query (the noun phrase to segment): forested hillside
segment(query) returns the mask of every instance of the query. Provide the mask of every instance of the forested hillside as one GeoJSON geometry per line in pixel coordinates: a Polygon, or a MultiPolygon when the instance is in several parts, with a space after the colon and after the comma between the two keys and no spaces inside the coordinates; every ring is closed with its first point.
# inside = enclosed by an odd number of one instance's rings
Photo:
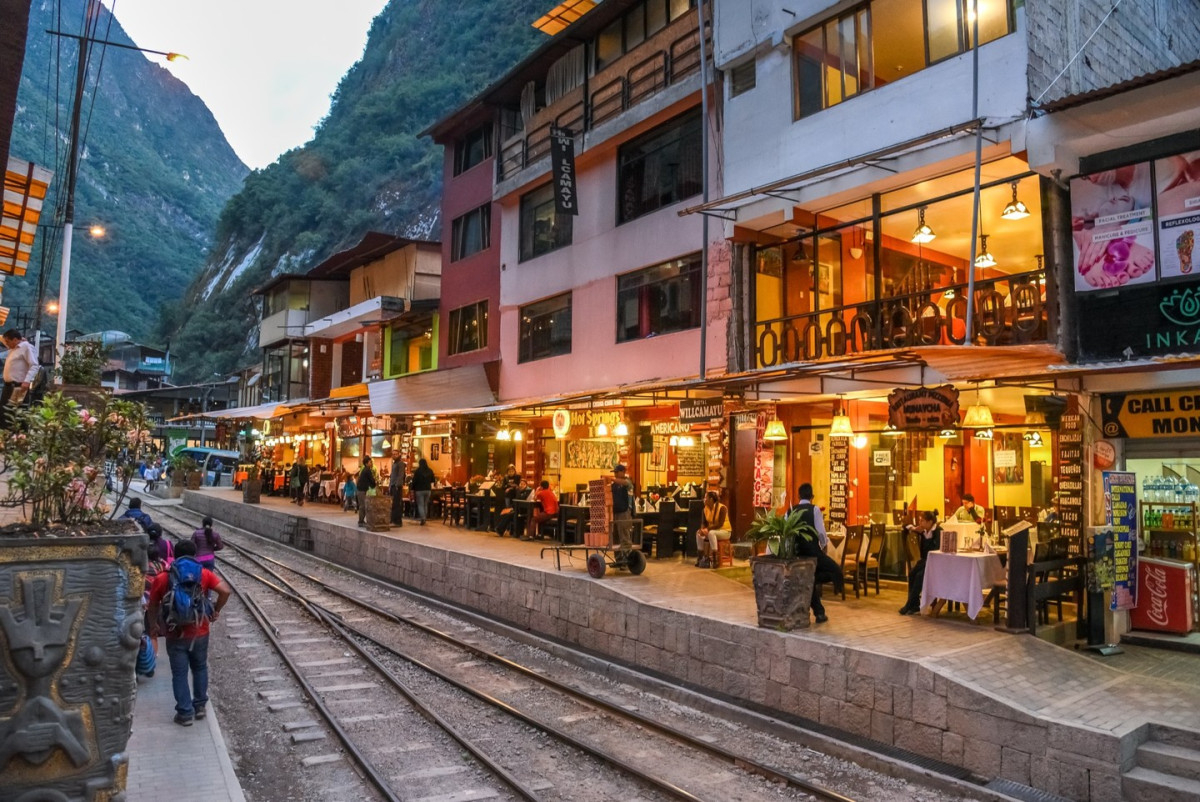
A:
{"type": "MultiPolygon", "coordinates": [[[[76,229],[99,222],[109,234],[100,241],[77,235],[72,254],[70,327],[82,330],[121,329],[150,342],[162,339],[154,334],[161,306],[179,299],[205,262],[218,215],[230,196],[239,188],[248,169],[233,152],[206,105],[166,70],[138,52],[110,47],[94,50],[84,108],[86,137],[76,195],[76,229]],[[100,74],[99,90],[94,92],[97,69],[100,74]]],[[[65,153],[77,53],[76,40],[47,34],[47,29],[80,33],[86,0],[35,0],[32,10],[11,155],[41,164],[56,172],[47,209],[51,209],[66,176],[65,153]]],[[[4,294],[5,305],[26,312],[35,303],[42,248],[36,247],[28,276],[8,281],[4,294]]],[[[97,38],[133,44],[105,9],[97,30],[97,38]]],[[[46,297],[58,296],[58,257],[51,256],[46,297]]],[[[43,229],[38,239],[47,244],[57,240],[54,229],[43,229]]],[[[42,222],[53,222],[48,210],[42,222]]]]}
{"type": "Polygon", "coordinates": [[[522,58],[543,35],[532,28],[530,22],[552,5],[545,0],[391,0],[373,23],[362,59],[343,78],[334,96],[331,110],[309,144],[284,154],[275,164],[251,174],[222,212],[210,260],[181,304],[165,311],[164,328],[178,331],[175,341],[184,374],[201,378],[255,361],[255,312],[249,293],[277,272],[302,272],[371,229],[402,235],[439,238],[438,203],[441,185],[441,149],[417,134],[432,122],[466,101],[522,58]]]}

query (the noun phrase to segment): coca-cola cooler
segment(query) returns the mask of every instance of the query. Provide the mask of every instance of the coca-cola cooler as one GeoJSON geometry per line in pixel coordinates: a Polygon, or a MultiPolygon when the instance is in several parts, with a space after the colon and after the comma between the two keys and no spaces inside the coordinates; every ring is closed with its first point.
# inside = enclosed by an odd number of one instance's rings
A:
{"type": "Polygon", "coordinates": [[[1137,606],[1130,611],[1131,625],[1134,629],[1186,634],[1192,630],[1194,622],[1193,593],[1196,586],[1195,567],[1192,563],[1168,559],[1139,557],[1138,566],[1137,606]]]}

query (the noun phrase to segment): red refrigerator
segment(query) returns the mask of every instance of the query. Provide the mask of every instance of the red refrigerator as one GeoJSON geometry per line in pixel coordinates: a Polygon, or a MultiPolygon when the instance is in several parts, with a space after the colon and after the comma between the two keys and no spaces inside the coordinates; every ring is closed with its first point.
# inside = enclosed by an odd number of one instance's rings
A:
{"type": "Polygon", "coordinates": [[[1137,606],[1130,610],[1131,628],[1185,634],[1191,631],[1194,623],[1193,594],[1196,585],[1195,566],[1190,563],[1168,559],[1140,557],[1138,563],[1137,606]]]}

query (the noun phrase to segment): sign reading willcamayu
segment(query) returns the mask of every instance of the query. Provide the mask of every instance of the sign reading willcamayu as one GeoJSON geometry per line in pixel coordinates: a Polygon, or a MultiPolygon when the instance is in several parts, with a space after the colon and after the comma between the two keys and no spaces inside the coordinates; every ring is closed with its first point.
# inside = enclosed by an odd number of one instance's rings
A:
{"type": "Polygon", "coordinates": [[[554,188],[555,208],[556,214],[579,215],[576,178],[574,144],[573,133],[568,129],[553,127],[550,134],[552,177],[554,188]]]}
{"type": "Polygon", "coordinates": [[[1142,393],[1114,393],[1101,395],[1102,429],[1105,437],[1147,438],[1200,433],[1200,390],[1186,390],[1142,393]]]}
{"type": "Polygon", "coordinates": [[[893,390],[888,397],[889,422],[898,429],[944,429],[957,425],[959,414],[959,391],[949,384],[938,387],[925,387],[893,390]]]}
{"type": "Polygon", "coordinates": [[[724,414],[724,400],[720,397],[715,398],[695,399],[684,399],[679,401],[679,422],[683,424],[702,423],[707,423],[713,419],[722,418],[724,414]]]}

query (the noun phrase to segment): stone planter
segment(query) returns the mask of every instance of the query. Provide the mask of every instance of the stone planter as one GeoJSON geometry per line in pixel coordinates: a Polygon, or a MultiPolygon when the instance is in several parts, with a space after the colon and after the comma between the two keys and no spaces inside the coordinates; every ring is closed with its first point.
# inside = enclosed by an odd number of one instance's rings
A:
{"type": "Polygon", "coordinates": [[[262,483],[261,479],[245,479],[242,483],[243,502],[247,504],[259,504],[261,499],[262,483]]]}
{"type": "Polygon", "coordinates": [[[390,496],[384,495],[364,496],[360,499],[360,503],[365,503],[366,507],[364,522],[367,529],[374,532],[388,531],[391,526],[391,512],[392,500],[390,496]]]}
{"type": "Polygon", "coordinates": [[[67,398],[74,401],[85,409],[92,409],[104,401],[107,396],[111,395],[111,391],[107,388],[86,385],[72,384],[63,384],[56,387],[50,387],[48,392],[59,391],[67,398]]]}
{"type": "Polygon", "coordinates": [[[789,631],[796,628],[807,628],[810,623],[810,608],[817,560],[813,558],[786,560],[771,556],[758,556],[750,558],[756,601],[759,626],[789,631]]]}
{"type": "Polygon", "coordinates": [[[6,759],[0,766],[0,799],[109,799],[124,791],[136,683],[134,665],[143,629],[142,598],[148,539],[143,534],[129,534],[72,538],[17,538],[0,541],[0,626],[7,658],[0,662],[0,739],[6,759]]]}
{"type": "Polygon", "coordinates": [[[191,490],[197,490],[202,486],[203,480],[203,473],[199,471],[195,471],[185,475],[184,480],[186,489],[191,490]]]}
{"type": "Polygon", "coordinates": [[[180,484],[169,483],[165,483],[156,488],[155,495],[168,499],[176,499],[181,498],[184,487],[180,484]]]}

